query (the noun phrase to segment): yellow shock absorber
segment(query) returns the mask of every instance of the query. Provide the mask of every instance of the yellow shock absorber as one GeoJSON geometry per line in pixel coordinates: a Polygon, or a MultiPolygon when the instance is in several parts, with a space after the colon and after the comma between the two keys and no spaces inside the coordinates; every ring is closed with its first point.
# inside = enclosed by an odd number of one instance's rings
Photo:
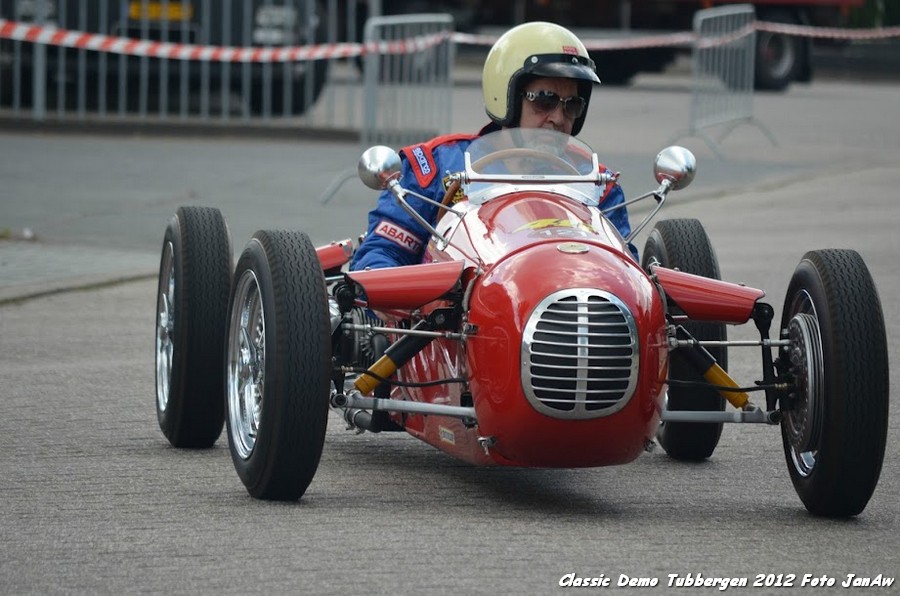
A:
{"type": "MultiPolygon", "coordinates": [[[[736,383],[721,366],[714,362],[703,374],[704,378],[709,382],[715,385],[736,388],[740,387],[736,383]]],[[[736,408],[741,409],[748,403],[749,397],[745,392],[727,391],[721,390],[718,392],[736,408]]]]}
{"type": "MultiPolygon", "coordinates": [[[[376,376],[362,373],[354,382],[354,386],[362,395],[366,395],[382,383],[381,379],[389,379],[396,371],[410,360],[436,337],[429,335],[423,336],[415,335],[405,335],[396,342],[387,348],[382,356],[367,369],[376,376]]],[[[419,321],[413,329],[415,331],[433,331],[434,325],[429,319],[419,321]]]]}
{"type": "MultiPolygon", "coordinates": [[[[717,386],[736,388],[740,387],[717,362],[713,356],[703,347],[696,343],[692,345],[686,345],[678,348],[678,353],[683,356],[695,371],[703,376],[706,381],[717,386]]],[[[741,409],[749,402],[749,396],[744,392],[719,390],[720,394],[736,408],[741,409]]],[[[676,337],[680,340],[688,340],[695,341],[682,326],[676,328],[676,337]]]]}
{"type": "Polygon", "coordinates": [[[366,395],[377,387],[382,382],[376,377],[386,379],[395,373],[398,367],[394,361],[386,354],[369,367],[368,371],[374,373],[378,377],[366,374],[361,374],[354,383],[354,387],[363,395],[366,395]]]}

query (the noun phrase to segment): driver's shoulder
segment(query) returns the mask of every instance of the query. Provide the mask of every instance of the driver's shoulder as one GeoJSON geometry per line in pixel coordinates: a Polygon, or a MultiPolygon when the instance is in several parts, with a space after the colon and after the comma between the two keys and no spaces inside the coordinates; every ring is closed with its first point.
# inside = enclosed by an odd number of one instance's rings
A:
{"type": "Polygon", "coordinates": [[[429,185],[434,179],[437,174],[448,166],[447,161],[461,161],[461,157],[466,148],[478,135],[461,133],[442,135],[425,142],[407,146],[399,151],[409,164],[419,183],[423,188],[429,185]]]}
{"type": "Polygon", "coordinates": [[[420,155],[424,155],[430,157],[438,153],[456,150],[463,150],[479,135],[463,133],[450,134],[442,135],[425,142],[409,145],[401,149],[400,153],[409,160],[415,159],[420,155]]]}

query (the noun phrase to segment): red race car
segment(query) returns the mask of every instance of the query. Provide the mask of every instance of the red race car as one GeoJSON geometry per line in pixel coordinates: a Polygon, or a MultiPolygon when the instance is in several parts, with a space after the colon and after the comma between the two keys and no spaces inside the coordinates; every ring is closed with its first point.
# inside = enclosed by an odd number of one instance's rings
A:
{"type": "MultiPolygon", "coordinates": [[[[829,516],[853,516],[863,511],[879,479],[886,439],[889,392],[884,320],[875,286],[861,256],[850,250],[819,250],[806,253],[790,281],[780,322],[771,330],[775,312],[760,290],[720,280],[717,259],[702,225],[696,219],[659,220],[650,233],[639,264],[626,245],[661,208],[669,192],[688,185],[695,173],[695,159],[685,148],[669,147],[655,159],[657,189],[627,203],[652,198],[658,204],[628,238],[622,238],[597,204],[614,175],[600,172],[596,154],[578,139],[546,130],[513,129],[485,135],[468,148],[465,170],[451,175],[461,183],[462,200],[443,206],[436,226],[422,220],[433,235],[421,264],[376,270],[344,271],[354,249],[350,240],[315,248],[301,231],[258,231],[232,268],[231,243],[225,220],[216,208],[182,207],[168,224],[163,245],[158,291],[156,350],[158,423],[175,447],[210,447],[226,423],[232,462],[250,494],[260,499],[300,499],[313,479],[324,444],[329,407],[340,411],[349,427],[360,432],[404,431],[471,464],[536,467],[590,467],[628,463],[658,442],[672,458],[698,461],[713,455],[724,423],[780,425],[786,460],[795,489],[809,512],[829,516]],[[726,372],[728,347],[753,346],[761,351],[761,378],[751,387],[740,387],[726,372]],[[757,341],[728,342],[725,327],[752,322],[760,333],[757,341]]],[[[372,147],[360,158],[360,178],[373,189],[387,188],[408,211],[410,191],[399,186],[399,157],[387,147],[372,147]]]]}

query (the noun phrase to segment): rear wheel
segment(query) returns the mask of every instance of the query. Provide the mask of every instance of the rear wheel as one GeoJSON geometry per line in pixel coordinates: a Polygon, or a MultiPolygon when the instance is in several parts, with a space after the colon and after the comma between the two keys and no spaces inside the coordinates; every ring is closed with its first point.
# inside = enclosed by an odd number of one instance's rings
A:
{"type": "Polygon", "coordinates": [[[324,277],[314,248],[306,235],[299,232],[260,231],[256,233],[241,255],[236,268],[230,306],[226,352],[227,424],[230,451],[236,471],[250,494],[256,498],[274,500],[296,500],[303,495],[315,474],[324,444],[330,389],[331,330],[324,277]]]}
{"type": "Polygon", "coordinates": [[[889,395],[889,389],[886,335],[881,307],[873,281],[861,257],[853,250],[823,250],[807,252],[793,274],[785,300],[781,328],[787,331],[791,346],[781,354],[789,363],[797,386],[789,409],[785,411],[781,426],[785,456],[794,488],[807,509],[813,514],[827,516],[853,516],[865,509],[879,479],[886,444],[889,395]]]}
{"type": "Polygon", "coordinates": [[[165,231],[160,264],[157,298],[156,331],[156,409],[160,428],[174,447],[210,448],[221,433],[224,417],[224,394],[222,358],[232,256],[230,238],[224,217],[218,209],[198,207],[180,207],[165,231]]]}
{"type": "MultiPolygon", "coordinates": [[[[653,260],[658,261],[660,265],[713,279],[720,279],[720,271],[716,255],[701,222],[695,219],[674,219],[658,221],[649,235],[643,254],[642,266],[647,269],[653,260]]],[[[661,445],[668,455],[676,459],[698,461],[710,457],[718,444],[723,423],[664,422],[660,426],[657,437],[661,445]]],[[[671,385],[667,392],[667,409],[685,411],[723,411],[725,407],[724,398],[713,388],[689,388],[671,385]]],[[[720,323],[688,322],[683,326],[697,340],[724,341],[728,338],[725,325],[720,323]]],[[[702,376],[693,369],[676,349],[670,353],[669,379],[705,383],[702,376]]],[[[723,369],[727,369],[727,349],[723,347],[710,347],[709,351],[723,369]]],[[[669,304],[669,314],[682,314],[675,305],[669,304]]]]}

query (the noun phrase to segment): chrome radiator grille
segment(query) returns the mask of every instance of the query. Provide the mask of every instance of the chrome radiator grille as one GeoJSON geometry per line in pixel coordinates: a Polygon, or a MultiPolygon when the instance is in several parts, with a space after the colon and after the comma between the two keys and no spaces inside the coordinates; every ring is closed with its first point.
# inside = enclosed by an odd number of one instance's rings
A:
{"type": "Polygon", "coordinates": [[[522,383],[527,399],[540,412],[556,418],[583,419],[602,417],[620,410],[632,396],[636,384],[639,360],[636,325],[628,308],[615,295],[596,289],[578,288],[560,291],[550,295],[538,305],[526,324],[522,347],[522,383]]]}

